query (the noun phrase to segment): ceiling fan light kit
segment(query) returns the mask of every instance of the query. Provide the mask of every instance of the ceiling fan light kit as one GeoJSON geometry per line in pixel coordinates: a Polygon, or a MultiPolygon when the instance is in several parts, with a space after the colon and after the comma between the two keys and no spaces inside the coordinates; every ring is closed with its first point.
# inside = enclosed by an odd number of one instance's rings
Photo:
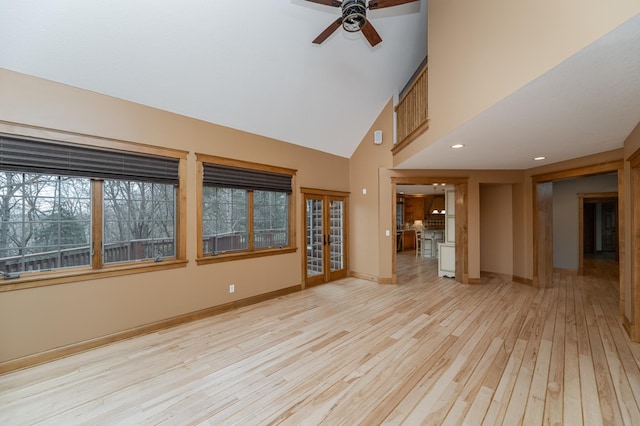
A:
{"type": "Polygon", "coordinates": [[[342,25],[345,30],[349,32],[356,32],[362,30],[366,23],[366,5],[364,0],[346,0],[342,5],[342,25]]]}
{"type": "Polygon", "coordinates": [[[306,0],[308,1],[334,7],[340,7],[342,11],[341,17],[332,22],[320,35],[313,40],[313,43],[318,44],[322,43],[341,26],[348,32],[356,32],[361,31],[372,47],[380,43],[382,39],[366,16],[367,9],[371,10],[389,7],[414,2],[420,0],[371,0],[367,5],[366,0],[345,0],[342,2],[335,0],[306,0]]]}

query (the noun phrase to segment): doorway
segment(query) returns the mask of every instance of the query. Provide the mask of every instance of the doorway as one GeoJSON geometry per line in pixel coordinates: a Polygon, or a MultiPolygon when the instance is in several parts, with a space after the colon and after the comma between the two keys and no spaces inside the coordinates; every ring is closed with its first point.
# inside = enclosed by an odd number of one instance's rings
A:
{"type": "MultiPolygon", "coordinates": [[[[532,176],[533,203],[532,207],[533,263],[533,285],[540,288],[553,287],[554,249],[553,205],[554,183],[569,179],[617,173],[617,194],[624,194],[623,179],[623,161],[614,161],[595,165],[532,176]]],[[[579,223],[576,231],[580,235],[577,249],[578,265],[578,273],[583,273],[584,265],[584,233],[583,224],[579,223]]],[[[616,235],[617,247],[624,246],[624,239],[623,224],[620,220],[620,214],[616,210],[616,235]]],[[[621,287],[624,281],[623,268],[619,268],[619,279],[621,307],[624,302],[624,293],[621,287]]],[[[618,252],[618,265],[624,265],[624,252],[618,252]]],[[[578,220],[582,223],[583,217],[581,210],[578,215],[578,220]]]]}
{"type": "Polygon", "coordinates": [[[348,197],[346,193],[303,188],[304,216],[305,244],[304,267],[304,278],[305,286],[314,286],[346,277],[348,273],[348,263],[347,254],[348,250],[346,225],[348,221],[347,213],[348,197]]]}
{"type": "MultiPolygon", "coordinates": [[[[454,226],[448,227],[448,232],[451,232],[451,240],[455,240],[452,268],[456,272],[451,274],[456,281],[464,284],[479,283],[480,279],[469,279],[468,232],[467,206],[468,188],[468,177],[439,177],[417,176],[391,176],[391,199],[396,200],[399,185],[424,185],[432,187],[434,182],[441,184],[448,185],[453,188],[452,195],[450,202],[456,207],[452,209],[446,208],[449,213],[455,211],[455,219],[454,226]]],[[[392,284],[399,284],[398,275],[398,270],[403,271],[407,266],[412,276],[416,274],[416,269],[411,266],[416,262],[403,262],[400,269],[398,263],[398,246],[401,240],[399,236],[391,246],[392,266],[392,284]]],[[[393,207],[391,224],[397,228],[404,220],[397,217],[404,210],[393,207]]],[[[405,279],[409,280],[412,278],[404,276],[405,279]]],[[[449,215],[445,214],[444,221],[449,215]]],[[[436,273],[438,272],[436,264],[436,273]]]]}
{"type": "Polygon", "coordinates": [[[579,274],[585,274],[585,260],[619,260],[618,231],[618,193],[579,194],[579,243],[580,247],[579,256],[579,274]]]}

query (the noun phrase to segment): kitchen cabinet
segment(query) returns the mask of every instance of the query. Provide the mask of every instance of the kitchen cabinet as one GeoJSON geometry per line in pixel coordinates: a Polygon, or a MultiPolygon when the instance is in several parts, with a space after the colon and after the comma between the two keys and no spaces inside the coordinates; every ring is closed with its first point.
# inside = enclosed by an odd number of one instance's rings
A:
{"type": "Polygon", "coordinates": [[[402,232],[403,244],[403,250],[414,250],[415,248],[415,231],[413,230],[403,230],[402,232]]]}
{"type": "Polygon", "coordinates": [[[412,224],[416,220],[425,220],[425,197],[420,196],[418,197],[405,195],[404,200],[404,223],[408,223],[412,224]]]}
{"type": "Polygon", "coordinates": [[[445,193],[445,234],[444,232],[445,242],[438,244],[438,276],[443,277],[450,277],[455,278],[455,263],[456,259],[455,252],[455,190],[446,190],[445,193]]]}

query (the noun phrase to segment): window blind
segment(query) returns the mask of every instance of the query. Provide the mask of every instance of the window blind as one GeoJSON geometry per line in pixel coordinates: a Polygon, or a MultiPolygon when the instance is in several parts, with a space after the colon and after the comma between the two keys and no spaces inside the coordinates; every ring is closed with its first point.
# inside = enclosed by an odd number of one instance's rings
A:
{"type": "Polygon", "coordinates": [[[249,169],[216,164],[203,163],[203,184],[207,186],[224,187],[228,188],[282,192],[292,193],[292,176],[288,174],[284,174],[259,170],[249,169]]]}
{"type": "Polygon", "coordinates": [[[20,136],[0,134],[0,170],[44,174],[107,179],[146,181],[167,184],[178,184],[178,171],[179,159],[175,158],[88,146],[20,136]]]}

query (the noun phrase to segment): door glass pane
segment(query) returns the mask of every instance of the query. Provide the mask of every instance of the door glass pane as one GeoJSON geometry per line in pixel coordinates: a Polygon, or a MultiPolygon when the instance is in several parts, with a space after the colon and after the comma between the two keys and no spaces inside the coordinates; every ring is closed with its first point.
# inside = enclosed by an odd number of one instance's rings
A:
{"type": "Polygon", "coordinates": [[[344,218],[344,203],[341,201],[330,201],[330,208],[330,269],[332,272],[344,269],[344,218]]]}
{"type": "Polygon", "coordinates": [[[307,259],[307,277],[311,277],[323,274],[323,211],[322,200],[314,199],[306,199],[306,237],[307,259]]]}

